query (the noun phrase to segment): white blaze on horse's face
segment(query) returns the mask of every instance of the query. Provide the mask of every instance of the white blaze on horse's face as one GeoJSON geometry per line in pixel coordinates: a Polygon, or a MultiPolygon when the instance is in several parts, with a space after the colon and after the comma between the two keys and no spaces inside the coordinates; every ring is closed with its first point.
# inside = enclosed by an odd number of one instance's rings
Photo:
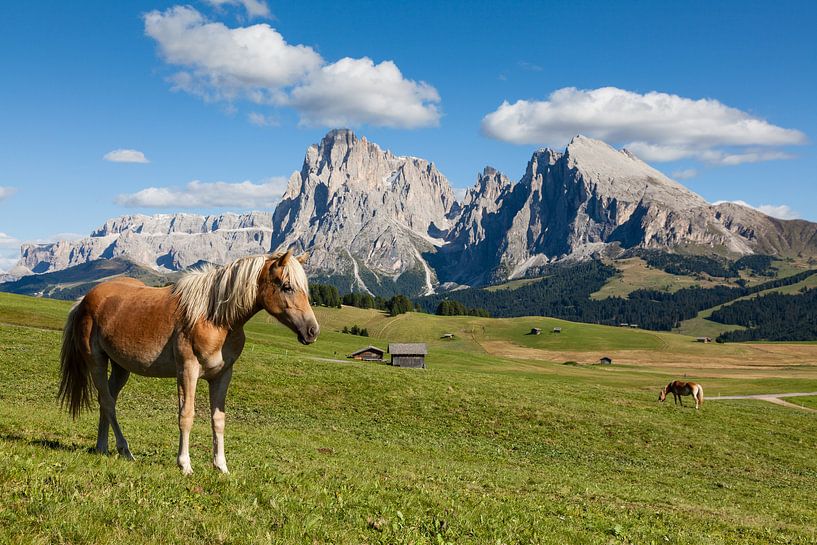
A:
{"type": "Polygon", "coordinates": [[[661,389],[659,395],[659,400],[660,402],[664,402],[666,398],[666,389],[661,389]]]}
{"type": "Polygon", "coordinates": [[[303,344],[311,344],[316,340],[320,330],[319,325],[309,302],[308,282],[302,265],[308,258],[308,254],[304,254],[296,258],[292,256],[292,251],[288,252],[271,262],[266,275],[264,288],[260,290],[265,310],[297,334],[299,342],[303,344]]]}

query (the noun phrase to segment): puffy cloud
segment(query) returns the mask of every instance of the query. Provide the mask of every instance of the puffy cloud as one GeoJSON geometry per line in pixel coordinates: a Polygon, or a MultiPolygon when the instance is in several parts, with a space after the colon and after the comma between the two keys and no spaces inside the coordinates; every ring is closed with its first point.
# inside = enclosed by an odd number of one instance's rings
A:
{"type": "Polygon", "coordinates": [[[321,68],[293,90],[289,103],[300,111],[302,124],[312,125],[343,126],[366,124],[390,127],[411,128],[438,125],[440,114],[437,105],[441,98],[433,87],[424,82],[417,82],[405,79],[396,65],[389,60],[376,64],[369,58],[354,59],[347,57],[321,68]]]}
{"type": "Polygon", "coordinates": [[[15,266],[19,258],[19,253],[20,241],[6,233],[0,232],[0,274],[5,273],[15,266]]]}
{"type": "Polygon", "coordinates": [[[261,127],[265,127],[278,126],[279,124],[278,119],[271,115],[265,115],[261,113],[255,112],[250,112],[247,117],[250,123],[261,127]]]}
{"type": "Polygon", "coordinates": [[[801,218],[800,214],[787,205],[779,205],[763,204],[758,206],[754,206],[742,200],[725,201],[721,200],[713,203],[715,205],[726,203],[732,203],[754,209],[774,218],[788,220],[801,218]]]}
{"type": "Polygon", "coordinates": [[[294,107],[300,114],[302,125],[352,126],[366,124],[389,127],[412,128],[438,125],[440,94],[429,84],[406,79],[395,64],[389,60],[376,64],[369,58],[345,58],[329,64],[310,46],[288,44],[280,33],[265,23],[231,29],[222,23],[209,21],[194,8],[183,6],[176,6],[164,11],[153,10],[144,16],[145,34],[157,42],[160,55],[166,63],[184,68],[170,77],[173,89],[189,93],[208,101],[230,101],[245,99],[258,104],[294,107]]]}
{"type": "Polygon", "coordinates": [[[142,151],[130,149],[117,149],[106,153],[103,157],[104,160],[112,162],[127,163],[147,163],[149,162],[142,151]]]}
{"type": "Polygon", "coordinates": [[[3,232],[0,232],[0,248],[7,248],[12,247],[19,246],[20,242],[19,240],[3,232]]]}
{"type": "Polygon", "coordinates": [[[4,186],[0,186],[0,201],[2,201],[10,197],[15,193],[16,193],[16,188],[12,187],[4,186]]]}
{"type": "Polygon", "coordinates": [[[242,6],[250,17],[260,17],[269,18],[271,15],[268,5],[263,0],[205,0],[205,2],[215,7],[222,7],[227,5],[234,6],[238,5],[242,6]]]}
{"type": "Polygon", "coordinates": [[[672,178],[680,180],[694,178],[698,173],[697,169],[691,168],[687,168],[689,169],[684,169],[675,171],[670,174],[672,178]]]}
{"type": "Polygon", "coordinates": [[[185,72],[174,81],[178,89],[188,90],[198,87],[209,88],[218,98],[233,98],[242,93],[258,103],[269,98],[268,91],[294,84],[309,72],[318,68],[323,63],[320,55],[308,46],[288,44],[281,34],[266,24],[257,24],[246,27],[230,28],[219,22],[209,22],[195,9],[185,6],[176,6],[162,12],[155,10],[144,15],[145,33],[157,42],[161,56],[167,63],[189,67],[193,72],[185,72]]]}
{"type": "Polygon", "coordinates": [[[257,184],[247,181],[238,183],[191,181],[183,187],[149,187],[132,194],[122,194],[115,199],[115,203],[125,207],[168,208],[180,209],[187,208],[272,208],[277,203],[286,187],[286,180],[282,178],[273,178],[263,183],[257,184]]]}
{"type": "Polygon", "coordinates": [[[757,150],[761,147],[796,145],[806,143],[806,136],[797,130],[780,127],[713,99],[694,99],[658,92],[641,94],[613,87],[583,90],[570,87],[553,91],[546,100],[536,101],[520,100],[512,104],[506,101],[482,119],[482,129],[486,136],[518,144],[543,144],[560,147],[578,133],[623,145],[644,159],[650,161],[672,161],[684,158],[693,158],[715,164],[728,165],[792,157],[784,152],[757,150]]]}

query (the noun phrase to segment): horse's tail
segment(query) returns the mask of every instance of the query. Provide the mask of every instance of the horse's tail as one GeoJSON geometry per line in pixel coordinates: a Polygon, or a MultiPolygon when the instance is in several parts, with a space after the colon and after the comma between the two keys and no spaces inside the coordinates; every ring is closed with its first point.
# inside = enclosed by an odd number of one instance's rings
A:
{"type": "Polygon", "coordinates": [[[61,376],[58,397],[62,406],[67,408],[72,417],[76,418],[84,408],[90,408],[91,392],[90,368],[81,347],[82,340],[79,329],[80,324],[79,320],[84,306],[82,299],[70,310],[64,329],[60,356],[61,368],[61,376]]]}
{"type": "Polygon", "coordinates": [[[702,386],[698,385],[698,389],[697,394],[696,396],[700,407],[701,405],[702,407],[704,400],[704,395],[702,386]]]}

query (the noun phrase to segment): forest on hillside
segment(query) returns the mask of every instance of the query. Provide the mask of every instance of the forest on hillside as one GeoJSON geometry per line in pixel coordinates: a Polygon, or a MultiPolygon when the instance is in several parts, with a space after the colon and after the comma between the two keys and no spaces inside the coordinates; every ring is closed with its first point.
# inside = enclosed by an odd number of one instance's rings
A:
{"type": "Polygon", "coordinates": [[[741,325],[748,329],[725,332],[717,338],[721,341],[742,341],[759,340],[782,341],[817,340],[817,289],[808,289],[796,294],[788,294],[774,293],[735,302],[712,313],[710,319],[719,323],[741,325]]]}
{"type": "Polygon", "coordinates": [[[513,289],[500,289],[492,291],[481,289],[469,289],[418,298],[414,301],[426,312],[434,312],[443,300],[449,299],[460,303],[466,307],[486,309],[493,317],[511,317],[531,315],[550,316],[567,320],[612,325],[631,324],[645,329],[669,331],[682,321],[696,316],[698,312],[749,295],[773,288],[794,284],[814,274],[817,270],[805,271],[789,277],[773,280],[751,287],[716,286],[711,288],[689,287],[673,293],[643,289],[633,291],[627,298],[613,297],[601,300],[594,300],[589,297],[617,272],[614,268],[596,261],[551,268],[549,275],[538,281],[513,289]]]}

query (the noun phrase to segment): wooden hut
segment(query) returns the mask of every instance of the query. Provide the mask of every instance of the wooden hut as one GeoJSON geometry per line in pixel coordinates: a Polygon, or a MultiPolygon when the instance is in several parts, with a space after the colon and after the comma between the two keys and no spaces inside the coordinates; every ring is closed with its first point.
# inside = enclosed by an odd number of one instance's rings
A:
{"type": "Polygon", "coordinates": [[[560,327],[555,327],[552,329],[552,333],[560,334],[562,332],[562,328],[560,327]]]}
{"type": "Polygon", "coordinates": [[[602,365],[611,365],[613,362],[612,358],[608,357],[609,356],[604,356],[599,359],[599,363],[602,365]]]}
{"type": "Polygon", "coordinates": [[[425,357],[427,354],[427,348],[425,343],[390,343],[388,351],[391,355],[391,364],[398,367],[419,368],[425,368],[425,357]]]}
{"type": "Polygon", "coordinates": [[[452,333],[446,333],[441,336],[441,339],[450,340],[450,339],[454,339],[455,335],[452,333]]]}
{"type": "Polygon", "coordinates": [[[713,340],[709,337],[697,337],[696,340],[697,342],[706,343],[711,343],[712,341],[713,340]]]}
{"type": "Polygon", "coordinates": [[[357,360],[370,361],[382,361],[385,353],[383,349],[371,345],[364,348],[362,348],[346,356],[357,360]]]}
{"type": "Polygon", "coordinates": [[[541,328],[535,327],[531,329],[529,334],[532,335],[537,335],[541,334],[541,328]]]}

